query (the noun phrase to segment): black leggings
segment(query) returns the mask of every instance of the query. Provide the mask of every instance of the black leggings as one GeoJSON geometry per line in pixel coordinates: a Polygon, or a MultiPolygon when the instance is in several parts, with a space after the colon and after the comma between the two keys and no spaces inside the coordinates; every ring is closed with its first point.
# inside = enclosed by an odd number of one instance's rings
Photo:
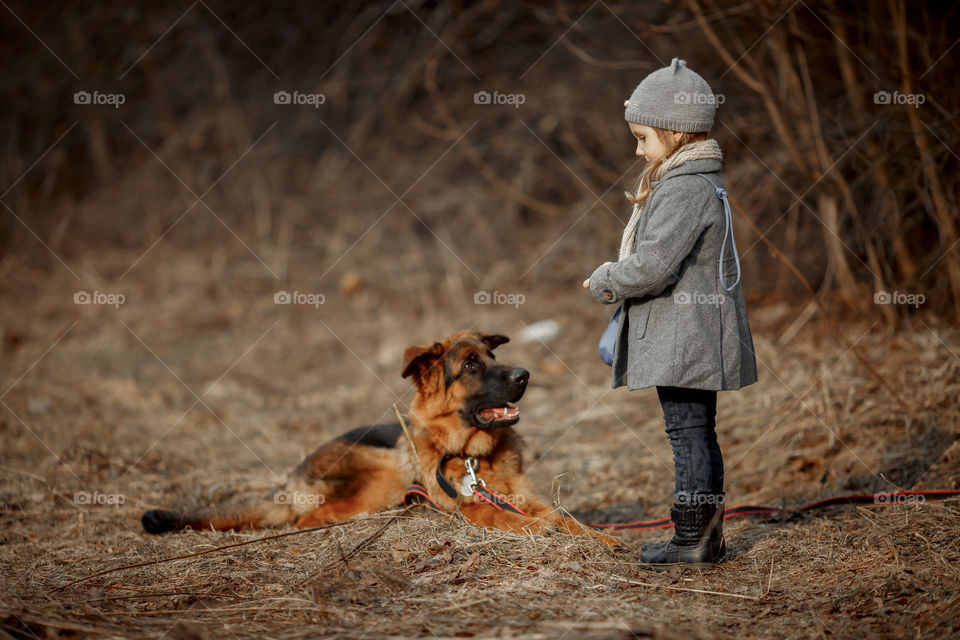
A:
{"type": "Polygon", "coordinates": [[[722,454],[718,444],[715,428],[716,406],[716,391],[710,391],[673,387],[656,387],[663,411],[666,429],[673,452],[675,467],[675,500],[682,500],[692,494],[719,494],[723,492],[724,470],[722,454]]]}

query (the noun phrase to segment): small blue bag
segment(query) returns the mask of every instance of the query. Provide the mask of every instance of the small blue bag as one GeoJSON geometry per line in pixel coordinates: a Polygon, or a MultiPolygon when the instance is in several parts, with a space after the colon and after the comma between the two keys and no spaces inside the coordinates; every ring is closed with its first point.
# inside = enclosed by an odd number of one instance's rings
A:
{"type": "Polygon", "coordinates": [[[601,358],[608,366],[612,366],[616,344],[618,336],[619,319],[623,311],[623,303],[615,311],[610,320],[599,341],[598,348],[599,354],[601,358]]]}
{"type": "MultiPolygon", "coordinates": [[[[739,258],[732,232],[732,215],[728,200],[726,191],[718,186],[705,175],[698,173],[697,175],[705,179],[714,189],[717,197],[723,202],[725,222],[725,231],[721,246],[720,257],[718,267],[721,286],[727,291],[731,291],[740,281],[740,267],[739,258]],[[726,243],[728,236],[733,249],[737,272],[735,281],[728,287],[724,281],[723,266],[726,243]]],[[[618,334],[619,322],[625,303],[622,303],[614,312],[599,340],[598,351],[601,358],[608,366],[612,366],[618,334]]],[[[639,230],[639,221],[637,226],[639,230]]]]}

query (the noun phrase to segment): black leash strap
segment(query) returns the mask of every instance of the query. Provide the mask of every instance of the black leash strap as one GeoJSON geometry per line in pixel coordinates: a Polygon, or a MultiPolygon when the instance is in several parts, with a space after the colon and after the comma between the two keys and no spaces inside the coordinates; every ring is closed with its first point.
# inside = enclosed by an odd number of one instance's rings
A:
{"type": "Polygon", "coordinates": [[[411,484],[407,489],[404,496],[404,506],[409,506],[415,504],[426,504],[438,511],[444,511],[429,495],[425,487],[418,484],[411,484]]]}
{"type": "Polygon", "coordinates": [[[452,454],[446,454],[439,460],[436,470],[436,479],[441,489],[451,498],[456,498],[458,494],[456,488],[452,485],[450,483],[442,473],[442,469],[445,463],[451,458],[456,457],[452,454]]]}

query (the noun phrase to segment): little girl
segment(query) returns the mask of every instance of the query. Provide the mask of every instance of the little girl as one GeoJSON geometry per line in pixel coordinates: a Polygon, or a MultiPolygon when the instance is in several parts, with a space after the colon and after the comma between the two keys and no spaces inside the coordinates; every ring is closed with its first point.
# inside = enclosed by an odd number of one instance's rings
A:
{"type": "Polygon", "coordinates": [[[724,467],[715,429],[716,391],[742,388],[757,381],[756,360],[740,282],[740,268],[721,174],[722,156],[718,143],[708,136],[715,116],[715,97],[708,83],[676,57],[669,66],[651,73],[639,84],[626,104],[625,117],[638,143],[636,155],[647,159],[635,193],[633,212],[621,239],[618,261],[601,264],[584,284],[600,304],[622,304],[612,365],[612,386],[636,390],[656,385],[675,464],[674,506],[670,511],[676,532],[670,541],[642,546],[641,563],[650,565],[673,564],[713,566],[726,552],[722,532],[724,467]]]}

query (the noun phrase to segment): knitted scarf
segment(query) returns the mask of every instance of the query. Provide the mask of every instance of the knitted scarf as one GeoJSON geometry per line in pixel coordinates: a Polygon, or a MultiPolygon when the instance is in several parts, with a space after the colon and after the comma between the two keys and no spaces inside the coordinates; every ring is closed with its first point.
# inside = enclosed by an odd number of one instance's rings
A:
{"type": "MultiPolygon", "coordinates": [[[[659,167],[655,169],[651,178],[651,184],[657,182],[668,172],[691,160],[704,159],[713,159],[722,160],[722,153],[716,140],[710,139],[689,143],[677,149],[672,155],[665,159],[659,167]]],[[[646,202],[642,204],[635,202],[630,219],[624,231],[621,241],[618,258],[621,262],[632,254],[635,244],[635,233],[643,212],[646,202]]]]}

